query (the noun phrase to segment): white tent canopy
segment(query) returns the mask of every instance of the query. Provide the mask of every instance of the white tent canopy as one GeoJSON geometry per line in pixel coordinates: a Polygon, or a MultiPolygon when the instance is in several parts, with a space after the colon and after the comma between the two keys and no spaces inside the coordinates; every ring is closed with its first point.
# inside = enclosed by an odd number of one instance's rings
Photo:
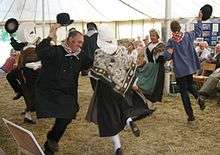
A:
{"type": "MultiPolygon", "coordinates": [[[[0,21],[3,22],[12,17],[22,21],[26,20],[31,21],[42,21],[43,18],[42,13],[42,2],[44,2],[45,21],[55,21],[56,15],[61,12],[66,12],[70,14],[71,18],[77,21],[116,21],[125,20],[148,19],[154,18],[159,19],[165,19],[165,0],[0,0],[0,21]]],[[[220,0],[171,0],[171,18],[184,18],[193,17],[197,16],[199,10],[203,5],[208,4],[213,5],[213,16],[220,17],[220,0]]]]}
{"type": "MultiPolygon", "coordinates": [[[[213,5],[213,16],[220,17],[220,0],[0,0],[0,23],[2,27],[0,27],[0,46],[4,52],[0,52],[0,66],[4,63],[5,59],[9,56],[9,52],[11,48],[9,39],[9,35],[5,31],[3,26],[6,20],[10,18],[16,18],[19,22],[24,21],[33,21],[37,23],[36,32],[39,36],[43,38],[49,33],[50,23],[56,22],[56,16],[58,13],[65,12],[70,14],[70,17],[76,21],[68,27],[68,29],[74,27],[81,32],[85,32],[86,26],[85,22],[91,21],[96,22],[97,26],[103,24],[107,24],[109,28],[113,30],[116,39],[144,37],[149,34],[150,29],[154,28],[162,32],[162,26],[164,34],[160,36],[165,40],[170,33],[163,28],[169,28],[169,20],[165,19],[180,18],[188,18],[197,16],[199,10],[203,5],[208,4],[213,5]]],[[[58,30],[58,41],[62,40],[66,37],[67,31],[64,27],[58,30]]],[[[193,27],[192,20],[190,19],[184,19],[189,26],[183,27],[184,29],[193,27]]]]}

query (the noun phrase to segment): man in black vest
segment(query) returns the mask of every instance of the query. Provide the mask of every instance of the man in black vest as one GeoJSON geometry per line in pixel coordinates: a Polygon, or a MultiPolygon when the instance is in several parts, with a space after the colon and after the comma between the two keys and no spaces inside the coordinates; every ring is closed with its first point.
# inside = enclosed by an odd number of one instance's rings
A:
{"type": "MultiPolygon", "coordinates": [[[[90,23],[87,23],[87,32],[84,36],[84,42],[82,48],[82,49],[85,53],[91,60],[92,63],[94,58],[94,53],[97,48],[98,50],[97,41],[98,33],[96,24],[92,22],[88,22],[90,23]]],[[[85,70],[80,73],[84,76],[87,75],[88,75],[88,70],[85,70]]],[[[91,65],[92,67],[92,64],[91,65]]]]}

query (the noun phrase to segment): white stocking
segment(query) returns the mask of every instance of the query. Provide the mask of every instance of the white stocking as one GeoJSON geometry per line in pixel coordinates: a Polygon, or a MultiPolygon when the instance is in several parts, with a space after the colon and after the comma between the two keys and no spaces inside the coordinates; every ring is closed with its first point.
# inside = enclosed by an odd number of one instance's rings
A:
{"type": "Polygon", "coordinates": [[[129,117],[126,121],[126,126],[129,127],[130,127],[130,122],[133,120],[129,117]]]}
{"type": "Polygon", "coordinates": [[[32,120],[32,117],[30,112],[26,112],[25,114],[25,118],[30,119],[28,120],[32,120]]]}
{"type": "Polygon", "coordinates": [[[111,136],[111,138],[114,148],[115,152],[118,148],[121,148],[121,146],[119,134],[114,135],[116,136],[111,136]]]}

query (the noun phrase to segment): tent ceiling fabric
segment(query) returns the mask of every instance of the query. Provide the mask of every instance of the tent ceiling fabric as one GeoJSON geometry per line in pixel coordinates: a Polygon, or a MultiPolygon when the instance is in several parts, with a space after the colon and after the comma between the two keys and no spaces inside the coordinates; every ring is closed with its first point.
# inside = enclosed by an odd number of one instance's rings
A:
{"type": "MultiPolygon", "coordinates": [[[[148,19],[152,18],[161,19],[165,19],[165,0],[44,0],[45,16],[45,21],[54,21],[58,13],[62,12],[66,12],[70,14],[71,18],[77,21],[116,21],[125,20],[148,19]]],[[[0,0],[0,20],[1,22],[5,21],[9,18],[13,17],[19,20],[38,21],[42,21],[42,0],[0,0]]],[[[198,11],[203,5],[207,4],[211,4],[213,7],[213,16],[220,17],[220,1],[218,0],[171,0],[171,18],[176,18],[183,17],[181,18],[193,17],[197,16],[198,11]]]]}

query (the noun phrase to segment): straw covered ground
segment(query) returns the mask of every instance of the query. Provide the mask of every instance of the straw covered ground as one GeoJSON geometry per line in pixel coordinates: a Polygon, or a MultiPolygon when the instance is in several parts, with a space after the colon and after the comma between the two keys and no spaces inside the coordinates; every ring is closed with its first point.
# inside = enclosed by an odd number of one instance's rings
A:
{"type": "MultiPolygon", "coordinates": [[[[139,138],[135,138],[129,129],[121,132],[121,138],[124,155],[171,154],[219,154],[220,150],[220,108],[215,100],[209,100],[207,103],[207,108],[202,112],[196,104],[194,99],[192,99],[194,112],[197,119],[197,126],[193,128],[187,125],[186,120],[186,116],[179,95],[175,96],[169,96],[164,98],[162,103],[158,103],[156,112],[151,116],[137,122],[141,131],[141,135],[139,138]]],[[[76,120],[75,120],[69,125],[67,130],[60,143],[60,148],[59,155],[109,155],[113,154],[113,150],[111,142],[109,138],[100,138],[98,135],[98,129],[96,125],[86,122],[85,117],[92,91],[90,87],[89,80],[84,77],[80,77],[79,102],[81,108],[76,120]]],[[[14,94],[4,77],[0,79],[0,117],[3,117],[31,131],[34,135],[41,146],[42,146],[46,138],[46,133],[51,127],[53,120],[49,119],[37,120],[37,125],[28,125],[23,123],[23,119],[20,115],[24,108],[24,103],[23,99],[15,101],[11,100],[14,94]]],[[[14,155],[17,151],[17,147],[15,143],[1,120],[0,121],[0,147],[9,155],[14,155]]]]}

